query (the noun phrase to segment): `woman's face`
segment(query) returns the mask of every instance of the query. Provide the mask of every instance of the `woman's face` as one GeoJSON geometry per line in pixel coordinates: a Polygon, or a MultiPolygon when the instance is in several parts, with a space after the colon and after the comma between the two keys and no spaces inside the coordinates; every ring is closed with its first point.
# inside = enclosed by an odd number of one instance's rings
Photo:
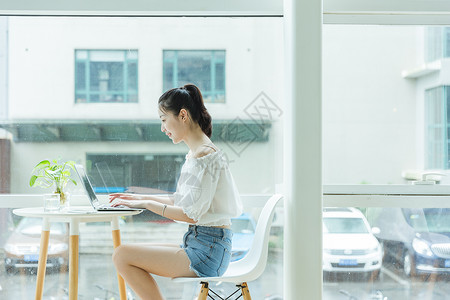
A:
{"type": "Polygon", "coordinates": [[[159,114],[161,121],[161,131],[167,135],[173,142],[175,145],[182,141],[187,129],[183,120],[183,109],[178,116],[170,112],[159,109],[159,114]]]}

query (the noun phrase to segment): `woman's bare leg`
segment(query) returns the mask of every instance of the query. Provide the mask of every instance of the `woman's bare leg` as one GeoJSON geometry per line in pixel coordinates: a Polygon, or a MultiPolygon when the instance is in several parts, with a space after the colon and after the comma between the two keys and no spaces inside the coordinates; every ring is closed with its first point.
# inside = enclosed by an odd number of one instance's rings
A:
{"type": "Polygon", "coordinates": [[[174,245],[152,244],[154,245],[129,245],[123,244],[116,248],[113,255],[113,260],[117,270],[129,285],[137,294],[143,300],[163,299],[163,298],[154,278],[150,274],[167,277],[193,277],[197,276],[193,271],[189,269],[190,262],[184,250],[178,246],[174,245]]]}

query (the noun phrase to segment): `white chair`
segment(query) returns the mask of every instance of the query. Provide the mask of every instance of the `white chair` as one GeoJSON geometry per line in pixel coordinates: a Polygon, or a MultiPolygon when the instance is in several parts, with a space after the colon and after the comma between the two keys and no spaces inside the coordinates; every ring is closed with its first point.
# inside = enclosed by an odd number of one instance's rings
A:
{"type": "Polygon", "coordinates": [[[174,282],[182,283],[189,282],[200,282],[202,286],[197,300],[206,300],[210,291],[207,283],[212,281],[219,282],[230,282],[235,284],[239,289],[226,298],[222,298],[211,289],[212,293],[222,299],[229,299],[234,294],[240,290],[244,300],[251,300],[247,282],[255,280],[263,273],[267,262],[269,235],[270,230],[276,205],[281,198],[282,200],[282,195],[276,194],[269,199],[262,210],[258,220],[252,245],[249,251],[244,258],[235,262],[231,262],[226,272],[220,277],[183,277],[173,278],[174,282]]]}

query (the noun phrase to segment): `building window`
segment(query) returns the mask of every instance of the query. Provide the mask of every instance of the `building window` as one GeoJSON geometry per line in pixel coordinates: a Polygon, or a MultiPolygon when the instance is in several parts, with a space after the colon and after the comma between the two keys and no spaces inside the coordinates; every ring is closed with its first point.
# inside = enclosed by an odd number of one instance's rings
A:
{"type": "Polygon", "coordinates": [[[426,128],[425,132],[426,148],[426,158],[425,160],[427,169],[449,169],[449,155],[448,151],[450,138],[449,140],[450,127],[448,123],[449,115],[450,111],[448,111],[449,106],[449,86],[442,86],[426,90],[425,95],[425,120],[426,128]]]}
{"type": "Polygon", "coordinates": [[[122,192],[126,191],[146,194],[151,193],[160,193],[175,192],[177,183],[176,181],[181,171],[182,164],[184,163],[185,156],[181,154],[86,154],[86,162],[87,172],[97,193],[105,193],[122,192]]]}
{"type": "Polygon", "coordinates": [[[75,50],[75,103],[112,102],[138,102],[138,50],[75,50]]]}
{"type": "Polygon", "coordinates": [[[225,102],[225,50],[165,50],[163,53],[163,87],[164,91],[175,87],[179,87],[185,84],[190,83],[196,84],[202,92],[205,102],[220,103],[225,102]]]}
{"type": "Polygon", "coordinates": [[[425,37],[425,61],[430,62],[444,58],[450,57],[450,27],[427,27],[425,37]]]}

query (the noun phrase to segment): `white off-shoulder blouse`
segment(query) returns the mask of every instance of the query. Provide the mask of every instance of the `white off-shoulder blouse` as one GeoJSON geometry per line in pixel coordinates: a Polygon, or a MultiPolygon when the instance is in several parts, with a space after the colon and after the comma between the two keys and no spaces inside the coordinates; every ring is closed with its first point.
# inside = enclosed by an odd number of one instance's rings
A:
{"type": "Polygon", "coordinates": [[[228,161],[222,151],[218,150],[205,156],[197,158],[186,156],[186,160],[182,168],[176,191],[174,194],[174,205],[182,207],[185,214],[190,218],[196,221],[196,225],[209,226],[218,226],[231,225],[231,218],[239,216],[242,211],[242,205],[238,191],[231,173],[229,169],[228,161]]]}

